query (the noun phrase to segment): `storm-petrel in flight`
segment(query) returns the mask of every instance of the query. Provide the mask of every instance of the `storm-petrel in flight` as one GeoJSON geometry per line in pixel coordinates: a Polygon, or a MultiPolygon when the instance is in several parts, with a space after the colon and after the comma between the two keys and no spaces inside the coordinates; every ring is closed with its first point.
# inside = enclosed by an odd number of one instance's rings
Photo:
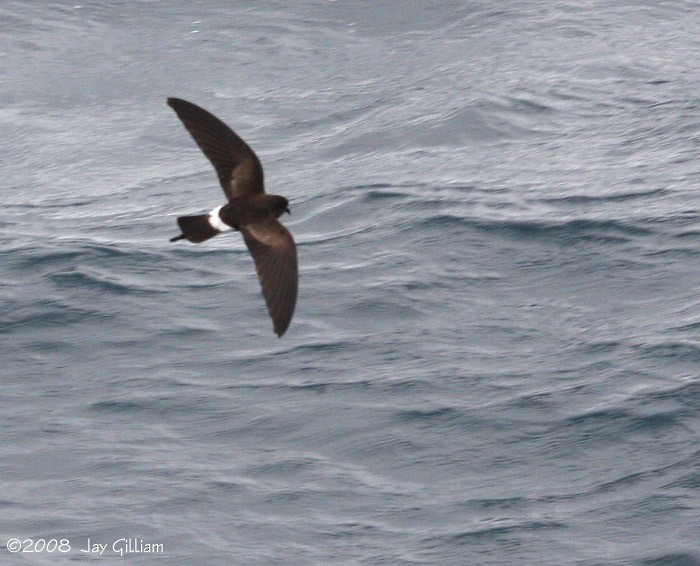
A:
{"type": "Polygon", "coordinates": [[[171,243],[184,238],[194,243],[200,243],[222,232],[236,230],[241,232],[248,249],[254,260],[268,309],[277,335],[281,337],[289,326],[296,304],[298,284],[298,267],[296,246],[291,234],[277,219],[285,212],[290,213],[287,199],[281,196],[265,194],[262,165],[253,150],[229,127],[209,112],[192,103],[176,98],[168,98],[167,102],[174,110],[199,147],[214,166],[228,203],[213,209],[209,214],[177,217],[177,222],[183,234],[171,238],[171,243]]]}

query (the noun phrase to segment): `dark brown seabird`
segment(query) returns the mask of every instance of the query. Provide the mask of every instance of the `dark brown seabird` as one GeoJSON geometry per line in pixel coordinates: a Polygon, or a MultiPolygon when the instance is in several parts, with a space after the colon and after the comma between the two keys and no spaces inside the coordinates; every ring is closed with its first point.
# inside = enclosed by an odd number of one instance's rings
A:
{"type": "Polygon", "coordinates": [[[174,110],[199,147],[214,166],[228,202],[212,210],[209,214],[177,217],[177,222],[183,234],[170,239],[171,243],[184,238],[194,243],[200,243],[220,233],[233,230],[240,231],[255,263],[265,300],[277,335],[281,338],[290,324],[296,304],[298,285],[298,267],[296,246],[291,234],[277,219],[285,212],[290,213],[287,199],[281,196],[265,194],[262,165],[253,150],[229,127],[209,112],[192,103],[176,98],[168,98],[167,102],[174,110]]]}

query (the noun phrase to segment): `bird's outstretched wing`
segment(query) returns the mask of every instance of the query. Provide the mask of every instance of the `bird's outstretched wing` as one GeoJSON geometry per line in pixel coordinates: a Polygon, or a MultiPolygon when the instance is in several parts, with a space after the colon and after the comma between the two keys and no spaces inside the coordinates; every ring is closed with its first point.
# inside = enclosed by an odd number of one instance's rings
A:
{"type": "Polygon", "coordinates": [[[168,98],[167,102],[175,111],[197,144],[215,168],[222,188],[229,199],[247,193],[264,193],[263,171],[259,159],[250,147],[230,128],[223,122],[212,114],[197,105],[178,98],[168,98]]]}
{"type": "Polygon", "coordinates": [[[240,227],[246,244],[254,260],[261,284],[264,297],[277,335],[281,337],[287,329],[291,321],[297,300],[298,280],[298,267],[296,246],[290,233],[276,218],[270,217],[254,223],[244,225],[240,227]]]}

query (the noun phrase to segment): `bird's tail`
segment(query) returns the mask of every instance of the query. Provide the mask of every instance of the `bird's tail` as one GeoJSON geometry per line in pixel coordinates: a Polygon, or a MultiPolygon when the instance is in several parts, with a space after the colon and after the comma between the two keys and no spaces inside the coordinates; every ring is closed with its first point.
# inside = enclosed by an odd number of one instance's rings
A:
{"type": "Polygon", "coordinates": [[[182,216],[177,218],[178,224],[183,233],[169,240],[172,242],[182,239],[186,239],[193,243],[201,243],[211,238],[219,233],[219,230],[213,228],[209,222],[209,215],[182,216]]]}

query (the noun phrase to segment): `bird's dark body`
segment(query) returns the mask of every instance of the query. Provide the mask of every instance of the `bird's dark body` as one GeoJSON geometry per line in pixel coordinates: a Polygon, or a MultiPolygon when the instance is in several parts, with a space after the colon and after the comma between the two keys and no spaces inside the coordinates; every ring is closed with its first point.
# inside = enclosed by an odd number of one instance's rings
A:
{"type": "Polygon", "coordinates": [[[236,230],[240,230],[239,226],[258,222],[272,214],[275,218],[279,218],[283,213],[288,212],[288,200],[284,197],[276,195],[259,194],[246,197],[235,197],[220,209],[219,214],[221,220],[236,230]]]}
{"type": "Polygon", "coordinates": [[[298,284],[298,271],[296,246],[290,233],[277,219],[285,212],[289,213],[289,203],[285,197],[265,194],[263,169],[259,160],[251,148],[223,122],[207,111],[189,102],[170,97],[167,102],[175,111],[197,144],[215,168],[220,183],[228,199],[227,203],[214,209],[208,214],[178,217],[177,221],[182,233],[170,241],[185,239],[193,243],[201,243],[223,232],[233,230],[240,231],[255,262],[264,297],[277,334],[282,337],[291,322],[296,303],[298,284]]]}

